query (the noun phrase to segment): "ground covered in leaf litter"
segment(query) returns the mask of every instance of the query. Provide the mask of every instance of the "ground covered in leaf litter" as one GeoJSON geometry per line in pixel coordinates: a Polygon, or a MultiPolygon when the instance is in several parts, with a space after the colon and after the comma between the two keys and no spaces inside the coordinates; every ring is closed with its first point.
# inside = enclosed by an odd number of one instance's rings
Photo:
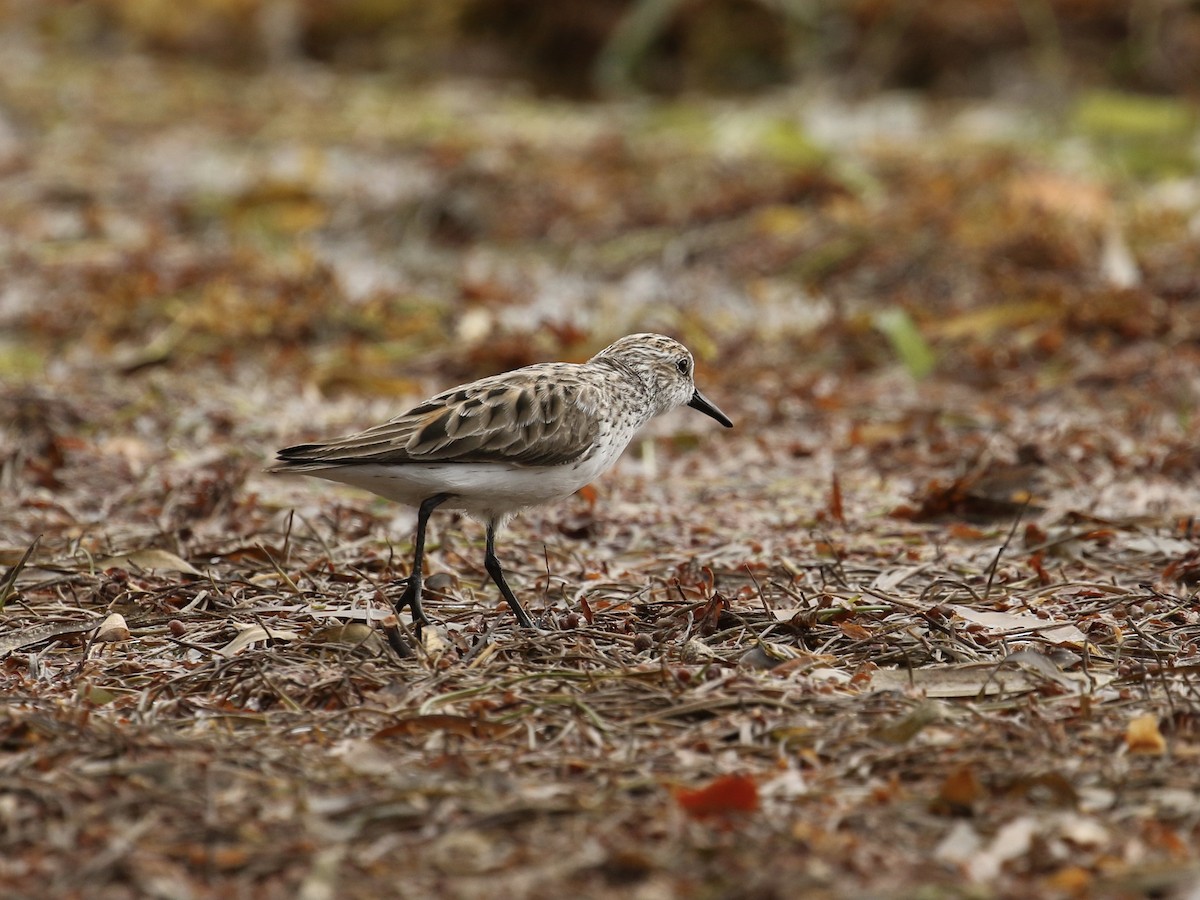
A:
{"type": "Polygon", "coordinates": [[[1200,321],[1200,186],[1169,171],[1182,136],[1048,121],[1001,107],[982,117],[892,100],[885,141],[870,114],[785,93],[753,103],[547,105],[477,84],[404,89],[375,77],[308,72],[246,76],[125,56],[97,65],[48,53],[3,55],[4,108],[12,114],[0,177],[6,281],[0,303],[4,704],[0,712],[1,883],[12,896],[560,896],[566,887],[583,896],[1181,896],[1196,884],[1200,539],[1194,533],[1200,321]],[[378,421],[438,387],[538,359],[583,358],[621,332],[652,328],[675,332],[697,350],[700,384],[738,423],[730,433],[685,410],[657,424],[608,479],[558,507],[527,513],[501,539],[510,579],[543,631],[520,634],[482,572],[482,530],[448,515],[434,520],[429,609],[438,622],[417,660],[397,661],[372,627],[407,568],[412,513],[346,490],[260,475],[273,447],[378,421]]]}

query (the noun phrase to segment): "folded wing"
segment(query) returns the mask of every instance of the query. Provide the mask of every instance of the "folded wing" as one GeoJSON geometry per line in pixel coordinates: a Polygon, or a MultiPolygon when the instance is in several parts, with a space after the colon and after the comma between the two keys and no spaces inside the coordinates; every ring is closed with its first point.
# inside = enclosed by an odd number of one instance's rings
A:
{"type": "Polygon", "coordinates": [[[298,445],[278,451],[279,464],[269,471],[311,471],[327,467],[361,464],[402,465],[408,463],[498,462],[529,466],[552,466],[570,463],[584,457],[595,443],[598,427],[595,416],[570,414],[574,407],[596,408],[595,389],[569,379],[517,370],[444,392],[385,424],[326,443],[298,445]]]}

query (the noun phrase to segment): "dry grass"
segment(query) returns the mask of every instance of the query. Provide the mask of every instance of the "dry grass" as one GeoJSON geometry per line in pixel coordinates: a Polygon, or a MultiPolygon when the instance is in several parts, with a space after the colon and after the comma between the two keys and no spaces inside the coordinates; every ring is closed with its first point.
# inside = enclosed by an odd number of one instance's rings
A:
{"type": "Polygon", "coordinates": [[[864,148],[801,164],[749,149],[744,161],[692,143],[697,124],[633,107],[544,111],[523,101],[436,87],[400,102],[370,78],[334,76],[323,92],[301,74],[248,78],[122,58],[103,106],[96,67],[55,58],[0,62],[28,126],[0,179],[11,264],[0,339],[0,642],[4,703],[0,710],[1,883],[7,896],[198,897],[579,896],[1189,896],[1196,883],[1200,809],[1196,794],[1198,637],[1195,456],[1200,288],[1185,212],[1106,174],[1059,170],[1014,147],[948,143],[907,155],[864,148]],[[375,629],[407,568],[412,514],[329,486],[269,479],[259,469],[276,445],[375,421],[431,388],[537,358],[582,356],[619,330],[673,329],[697,349],[703,386],[738,422],[730,434],[681,414],[648,436],[595,492],[522,517],[504,533],[499,552],[540,631],[520,633],[482,571],[482,530],[447,514],[433,520],[429,611],[438,623],[414,660],[397,660],[375,629]],[[1137,264],[1137,284],[1114,289],[1103,246],[1110,213],[1137,264]],[[887,336],[872,315],[882,307],[908,311],[887,336]],[[920,381],[909,375],[925,342],[935,365],[920,381]],[[138,85],[161,86],[148,109],[138,85]],[[67,114],[73,96],[96,116],[67,114]]]}

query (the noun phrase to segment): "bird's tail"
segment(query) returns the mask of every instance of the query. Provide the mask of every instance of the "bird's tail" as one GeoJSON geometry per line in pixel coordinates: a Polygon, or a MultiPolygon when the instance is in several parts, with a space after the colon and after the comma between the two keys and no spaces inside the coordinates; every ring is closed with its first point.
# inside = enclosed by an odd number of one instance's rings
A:
{"type": "Polygon", "coordinates": [[[317,471],[330,467],[330,460],[320,458],[327,446],[321,444],[303,444],[281,449],[277,453],[276,464],[266,469],[266,473],[277,474],[291,474],[317,471]]]}

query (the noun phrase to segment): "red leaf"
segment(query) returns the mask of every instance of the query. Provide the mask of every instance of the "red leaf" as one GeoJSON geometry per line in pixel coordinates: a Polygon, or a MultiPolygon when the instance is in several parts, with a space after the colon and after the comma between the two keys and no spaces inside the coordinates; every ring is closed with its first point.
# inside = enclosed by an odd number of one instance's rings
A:
{"type": "Polygon", "coordinates": [[[701,819],[738,813],[755,812],[759,807],[757,784],[753,778],[743,775],[726,775],[718,778],[707,785],[695,790],[680,787],[676,787],[673,792],[676,801],[690,816],[701,819]]]}

